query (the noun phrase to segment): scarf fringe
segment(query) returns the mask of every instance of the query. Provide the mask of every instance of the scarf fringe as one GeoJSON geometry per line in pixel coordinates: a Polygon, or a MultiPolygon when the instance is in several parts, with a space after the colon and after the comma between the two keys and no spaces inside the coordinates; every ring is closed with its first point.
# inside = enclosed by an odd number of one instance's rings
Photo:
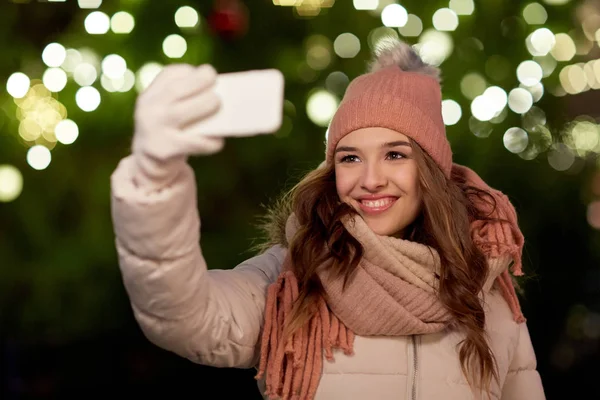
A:
{"type": "MultiPolygon", "coordinates": [[[[513,316],[513,320],[518,323],[525,323],[526,319],[521,309],[519,300],[510,274],[509,269],[505,269],[496,279],[502,295],[505,300],[508,304],[513,316]]],[[[500,258],[507,255],[511,257],[513,261],[512,269],[514,276],[523,276],[522,270],[521,251],[519,247],[515,245],[499,245],[496,243],[484,243],[476,241],[483,253],[489,258],[500,258]]]]}
{"type": "MultiPolygon", "coordinates": [[[[452,171],[453,179],[484,190],[492,196],[495,202],[495,208],[484,200],[474,196],[471,200],[480,211],[490,217],[501,221],[476,220],[471,223],[471,229],[473,241],[488,259],[508,256],[514,261],[510,269],[514,276],[523,276],[522,265],[522,254],[524,246],[524,237],[518,225],[518,220],[516,211],[509,199],[505,194],[488,186],[474,171],[464,166],[454,163],[452,171]]],[[[497,278],[500,289],[512,312],[514,321],[521,323],[526,321],[521,309],[518,297],[508,269],[497,278]]]]}
{"type": "MultiPolygon", "coordinates": [[[[487,258],[499,258],[504,256],[508,256],[514,261],[510,269],[514,276],[523,276],[522,265],[522,254],[524,243],[524,237],[518,226],[516,212],[514,208],[505,195],[497,191],[492,191],[492,195],[496,201],[496,208],[495,213],[498,218],[505,220],[505,222],[496,222],[476,221],[473,225],[472,229],[475,243],[487,258]]],[[[522,323],[526,321],[521,309],[519,300],[508,268],[502,272],[502,273],[496,280],[498,283],[503,297],[509,305],[515,322],[522,323]]]]}
{"type": "Polygon", "coordinates": [[[265,395],[272,399],[293,400],[313,399],[321,377],[324,356],[328,361],[334,361],[333,350],[339,349],[349,356],[353,354],[354,333],[346,328],[329,309],[324,299],[320,297],[314,314],[305,325],[284,342],[282,341],[284,324],[298,296],[298,285],[296,277],[291,270],[287,270],[280,275],[277,281],[268,288],[264,331],[261,344],[261,355],[257,380],[266,378],[266,388],[265,395]]]}

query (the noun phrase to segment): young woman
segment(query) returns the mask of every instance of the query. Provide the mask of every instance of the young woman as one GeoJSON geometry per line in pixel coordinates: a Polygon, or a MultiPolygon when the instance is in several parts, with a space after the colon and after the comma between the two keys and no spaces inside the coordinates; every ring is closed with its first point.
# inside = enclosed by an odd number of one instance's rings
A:
{"type": "Polygon", "coordinates": [[[221,367],[257,368],[259,385],[266,399],[468,399],[537,400],[545,397],[526,323],[519,305],[510,273],[521,275],[522,236],[514,209],[506,196],[486,185],[471,169],[452,163],[452,154],[441,115],[440,71],[423,63],[410,46],[397,41],[379,50],[369,72],[353,80],[329,128],[325,162],[309,173],[272,209],[266,226],[271,238],[259,254],[230,270],[207,269],[199,244],[200,221],[196,207],[196,188],[192,169],[185,162],[189,155],[217,153],[223,145],[222,139],[208,138],[195,131],[193,122],[209,116],[220,104],[211,89],[216,72],[210,67],[169,66],[138,99],[132,155],[122,160],[112,177],[112,212],[122,275],[137,320],[150,341],[197,363],[221,367]]]}

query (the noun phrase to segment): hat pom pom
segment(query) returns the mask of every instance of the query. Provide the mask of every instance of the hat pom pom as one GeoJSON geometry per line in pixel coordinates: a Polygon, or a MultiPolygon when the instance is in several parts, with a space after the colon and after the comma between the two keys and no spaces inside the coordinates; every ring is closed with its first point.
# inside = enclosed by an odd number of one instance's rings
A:
{"type": "Polygon", "coordinates": [[[420,73],[431,77],[440,82],[440,70],[436,67],[426,64],[418,54],[413,47],[406,43],[397,39],[389,37],[379,41],[374,51],[374,58],[369,67],[369,72],[375,72],[381,69],[392,66],[397,66],[403,71],[420,73]]]}

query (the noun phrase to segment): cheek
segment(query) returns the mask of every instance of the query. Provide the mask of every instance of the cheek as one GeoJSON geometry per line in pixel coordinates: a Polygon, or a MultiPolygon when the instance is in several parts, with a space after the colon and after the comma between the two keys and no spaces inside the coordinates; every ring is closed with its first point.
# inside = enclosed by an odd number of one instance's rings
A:
{"type": "Polygon", "coordinates": [[[415,164],[410,169],[405,176],[405,186],[410,192],[412,194],[416,197],[421,198],[421,188],[420,188],[418,172],[415,164]]]}
{"type": "Polygon", "coordinates": [[[351,181],[349,175],[346,171],[342,171],[336,167],[335,175],[336,185],[337,192],[339,197],[342,198],[348,195],[352,188],[351,181]]]}
{"type": "Polygon", "coordinates": [[[422,203],[422,191],[421,186],[419,182],[419,177],[416,168],[411,168],[404,171],[402,175],[398,177],[397,184],[405,194],[412,205],[414,203],[416,209],[418,204],[422,203]]]}

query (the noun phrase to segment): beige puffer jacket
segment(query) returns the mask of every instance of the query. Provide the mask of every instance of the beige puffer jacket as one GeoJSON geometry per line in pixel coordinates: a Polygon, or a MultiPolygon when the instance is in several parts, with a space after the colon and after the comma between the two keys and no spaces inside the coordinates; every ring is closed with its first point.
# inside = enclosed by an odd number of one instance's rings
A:
{"type": "MultiPolygon", "coordinates": [[[[258,364],[259,344],[267,286],[277,278],[286,250],[278,245],[230,270],[207,270],[200,246],[200,221],[197,209],[195,180],[192,169],[186,165],[171,185],[158,191],[148,192],[137,187],[132,180],[133,162],[131,156],[122,160],[112,176],[112,212],[121,272],[136,319],[149,340],[159,346],[197,363],[220,367],[252,368],[258,364]]],[[[470,399],[474,398],[461,372],[456,346],[462,338],[457,332],[448,331],[437,334],[390,338],[378,337],[357,337],[355,341],[355,355],[349,357],[338,351],[333,362],[324,361],[324,370],[316,396],[317,400],[343,399],[348,400],[397,400],[470,399]]],[[[536,359],[526,325],[513,322],[510,310],[500,295],[493,290],[488,295],[486,305],[490,343],[499,365],[500,384],[492,387],[493,398],[505,400],[540,400],[545,398],[540,376],[536,370],[536,359]]]]}

